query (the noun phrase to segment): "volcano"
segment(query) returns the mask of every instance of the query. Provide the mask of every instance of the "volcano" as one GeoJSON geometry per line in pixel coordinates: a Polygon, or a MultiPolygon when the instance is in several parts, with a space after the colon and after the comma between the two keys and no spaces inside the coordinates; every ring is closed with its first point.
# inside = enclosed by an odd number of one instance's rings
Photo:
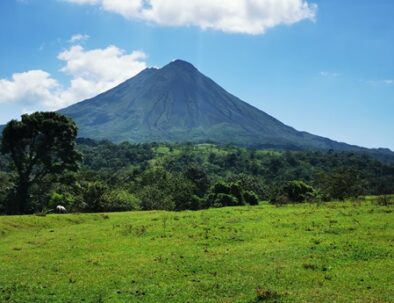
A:
{"type": "Polygon", "coordinates": [[[153,68],[147,68],[137,75],[114,88],[95,97],[78,103],[59,111],[61,113],[74,119],[79,127],[79,136],[99,140],[104,139],[116,142],[127,141],[133,143],[162,142],[212,142],[222,144],[228,144],[296,150],[314,149],[323,150],[352,151],[367,151],[371,153],[393,154],[390,150],[382,149],[369,149],[338,142],[322,137],[299,131],[281,122],[259,109],[241,100],[228,92],[212,80],[200,72],[190,63],[180,60],[176,60],[159,69],[153,68]]]}

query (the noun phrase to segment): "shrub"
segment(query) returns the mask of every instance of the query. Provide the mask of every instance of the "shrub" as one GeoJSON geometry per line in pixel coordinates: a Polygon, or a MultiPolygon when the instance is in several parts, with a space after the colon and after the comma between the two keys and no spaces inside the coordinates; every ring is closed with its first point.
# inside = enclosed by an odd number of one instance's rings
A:
{"type": "Polygon", "coordinates": [[[154,185],[149,185],[144,187],[142,191],[138,194],[141,201],[141,208],[144,210],[175,210],[175,202],[171,199],[173,198],[160,188],[154,185]]]}
{"type": "Polygon", "coordinates": [[[215,194],[221,194],[219,193],[228,194],[230,193],[230,186],[222,181],[216,182],[212,189],[211,192],[215,194]]]}
{"type": "Polygon", "coordinates": [[[302,181],[290,181],[284,186],[283,190],[285,194],[286,193],[290,200],[290,201],[297,202],[303,202],[307,200],[309,200],[309,198],[313,197],[314,190],[313,188],[302,181]]]}
{"type": "Polygon", "coordinates": [[[239,183],[231,183],[230,186],[230,195],[234,196],[237,200],[236,206],[237,205],[245,205],[244,195],[243,194],[243,190],[240,185],[239,183]]]}
{"type": "Polygon", "coordinates": [[[243,196],[246,203],[250,205],[257,205],[259,204],[259,200],[257,195],[253,192],[251,191],[247,191],[243,193],[243,196]]]}
{"type": "Polygon", "coordinates": [[[68,193],[63,194],[56,192],[50,193],[48,207],[50,209],[56,209],[54,208],[58,205],[61,205],[65,207],[68,210],[74,205],[75,199],[72,195],[68,193]]]}
{"type": "Polygon", "coordinates": [[[238,203],[238,199],[232,195],[229,194],[219,193],[214,198],[212,205],[214,207],[215,207],[236,206],[238,203]]]}
{"type": "Polygon", "coordinates": [[[195,192],[195,185],[189,180],[185,178],[180,175],[174,174],[176,175],[171,175],[169,182],[169,186],[166,191],[169,197],[174,201],[175,205],[175,210],[181,210],[194,209],[196,206],[196,201],[193,197],[195,192]]]}
{"type": "Polygon", "coordinates": [[[366,194],[365,190],[368,186],[368,184],[360,175],[360,173],[357,169],[341,167],[333,170],[330,172],[325,174],[321,177],[322,181],[322,185],[324,190],[331,199],[340,200],[345,200],[346,198],[353,197],[366,194]]]}
{"type": "Polygon", "coordinates": [[[89,182],[81,187],[82,193],[82,202],[80,206],[83,210],[98,212],[106,211],[106,206],[105,208],[106,200],[105,201],[106,195],[109,191],[108,186],[105,185],[99,182],[89,182]]]}
{"type": "Polygon", "coordinates": [[[227,183],[219,181],[211,188],[210,193],[206,196],[206,200],[204,206],[205,208],[214,207],[236,206],[248,204],[253,205],[258,205],[259,199],[257,195],[252,191],[244,191],[242,187],[239,182],[227,183]]]}
{"type": "Polygon", "coordinates": [[[286,183],[282,186],[276,191],[271,199],[271,202],[277,204],[285,204],[289,202],[294,202],[299,203],[312,200],[315,198],[315,194],[316,192],[312,186],[310,186],[302,181],[296,180],[294,181],[290,181],[286,183]]]}
{"type": "Polygon", "coordinates": [[[140,209],[140,200],[138,199],[132,194],[125,190],[121,189],[111,189],[106,185],[100,182],[88,182],[81,186],[79,189],[81,192],[79,197],[75,197],[72,204],[72,208],[77,209],[84,211],[100,212],[121,211],[127,211],[136,210],[140,209]]]}
{"type": "Polygon", "coordinates": [[[253,176],[243,173],[239,174],[238,174],[230,176],[227,180],[231,183],[238,183],[241,187],[243,191],[247,191],[254,192],[258,196],[260,200],[268,199],[268,189],[262,178],[253,176]]]}
{"type": "Polygon", "coordinates": [[[140,207],[140,201],[132,194],[124,190],[115,190],[105,194],[104,201],[104,210],[102,211],[125,211],[138,210],[140,207]]]}

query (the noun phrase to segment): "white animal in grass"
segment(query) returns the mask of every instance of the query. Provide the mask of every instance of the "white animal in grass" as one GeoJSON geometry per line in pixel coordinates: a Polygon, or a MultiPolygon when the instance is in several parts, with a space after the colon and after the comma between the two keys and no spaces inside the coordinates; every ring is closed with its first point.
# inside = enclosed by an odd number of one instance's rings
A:
{"type": "Polygon", "coordinates": [[[57,205],[55,209],[57,211],[55,212],[62,213],[66,213],[67,211],[65,207],[61,205],[57,205]]]}

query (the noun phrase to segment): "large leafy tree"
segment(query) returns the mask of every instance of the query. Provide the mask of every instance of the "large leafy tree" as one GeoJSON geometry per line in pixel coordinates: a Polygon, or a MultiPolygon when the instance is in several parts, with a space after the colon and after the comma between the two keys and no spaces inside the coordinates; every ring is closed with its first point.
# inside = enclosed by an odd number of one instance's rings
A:
{"type": "Polygon", "coordinates": [[[75,141],[77,134],[77,128],[74,122],[70,119],[57,113],[51,112],[37,112],[29,115],[22,115],[21,121],[13,120],[8,123],[3,131],[1,152],[4,154],[9,154],[18,177],[16,182],[15,193],[10,206],[9,212],[18,213],[26,213],[31,211],[30,206],[29,192],[33,184],[39,184],[45,180],[55,181],[67,171],[77,171],[81,159],[81,155],[76,149],[76,145],[75,141]]]}

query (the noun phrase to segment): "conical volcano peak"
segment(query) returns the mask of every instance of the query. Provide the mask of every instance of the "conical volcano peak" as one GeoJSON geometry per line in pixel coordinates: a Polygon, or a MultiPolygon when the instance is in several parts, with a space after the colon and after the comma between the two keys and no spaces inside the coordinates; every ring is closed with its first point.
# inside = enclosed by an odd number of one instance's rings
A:
{"type": "Polygon", "coordinates": [[[162,68],[165,69],[179,69],[187,71],[196,71],[197,69],[190,63],[186,61],[179,59],[175,59],[177,60],[174,60],[162,68]]]}
{"type": "MultiPolygon", "coordinates": [[[[224,144],[233,144],[259,146],[266,146],[271,148],[292,149],[331,149],[345,151],[359,151],[368,152],[368,150],[340,143],[324,138],[295,130],[262,111],[241,100],[228,92],[198,70],[193,65],[186,61],[177,59],[159,69],[149,68],[114,88],[93,98],[73,105],[60,111],[75,120],[79,128],[79,136],[96,139],[109,139],[116,142],[128,141],[136,143],[153,142],[214,142],[224,144]]],[[[392,154],[388,151],[378,151],[382,154],[392,154]]]]}

